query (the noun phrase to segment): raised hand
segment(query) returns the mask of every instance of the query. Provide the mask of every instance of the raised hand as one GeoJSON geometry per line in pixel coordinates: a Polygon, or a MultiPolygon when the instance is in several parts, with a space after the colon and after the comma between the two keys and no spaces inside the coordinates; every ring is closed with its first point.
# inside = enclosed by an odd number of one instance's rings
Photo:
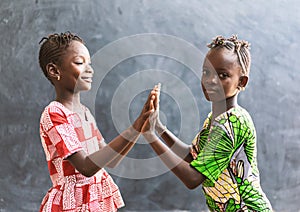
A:
{"type": "Polygon", "coordinates": [[[136,131],[141,132],[142,132],[142,129],[145,123],[148,119],[151,114],[155,111],[154,102],[156,97],[154,89],[156,87],[154,87],[152,91],[150,93],[147,99],[139,116],[135,121],[133,125],[133,127],[136,131]]]}
{"type": "Polygon", "coordinates": [[[167,130],[166,126],[161,123],[159,116],[160,108],[159,110],[160,104],[159,105],[160,100],[160,96],[161,84],[159,83],[155,89],[156,94],[155,92],[156,97],[154,102],[154,106],[155,110],[154,114],[151,114],[149,118],[153,119],[156,121],[152,123],[154,123],[155,129],[159,135],[160,135],[167,130]],[[151,117],[152,116],[154,117],[151,117]]]}
{"type": "Polygon", "coordinates": [[[161,84],[160,83],[156,85],[155,85],[150,94],[154,95],[153,102],[150,101],[149,104],[149,108],[153,109],[153,111],[145,122],[142,128],[141,132],[144,133],[151,133],[155,134],[155,127],[158,120],[159,112],[159,100],[161,84]]]}

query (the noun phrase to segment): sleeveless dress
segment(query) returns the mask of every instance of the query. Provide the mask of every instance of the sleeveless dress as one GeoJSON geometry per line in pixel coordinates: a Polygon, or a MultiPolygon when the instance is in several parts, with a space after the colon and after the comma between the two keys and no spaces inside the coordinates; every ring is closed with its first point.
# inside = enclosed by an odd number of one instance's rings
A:
{"type": "Polygon", "coordinates": [[[195,138],[192,143],[192,148],[191,152],[194,158],[190,165],[207,177],[202,185],[203,191],[206,198],[206,202],[210,210],[214,212],[239,212],[243,211],[252,212],[256,211],[263,212],[271,212],[272,208],[270,203],[260,186],[259,173],[257,166],[256,151],[256,133],[254,125],[250,116],[246,110],[240,107],[234,107],[220,115],[212,122],[210,113],[204,124],[202,129],[195,138]]]}
{"type": "Polygon", "coordinates": [[[89,154],[98,150],[100,142],[104,142],[102,135],[98,129],[94,117],[86,107],[87,120],[81,118],[78,114],[71,111],[58,102],[53,101],[45,108],[41,116],[40,123],[40,135],[46,158],[48,165],[49,172],[53,187],[49,189],[42,201],[40,208],[40,212],[58,212],[62,211],[67,212],[107,212],[114,212],[119,208],[125,206],[118,187],[114,182],[110,175],[103,168],[91,177],[86,177],[78,172],[69,162],[66,158],[76,152],[82,150],[89,154]]]}

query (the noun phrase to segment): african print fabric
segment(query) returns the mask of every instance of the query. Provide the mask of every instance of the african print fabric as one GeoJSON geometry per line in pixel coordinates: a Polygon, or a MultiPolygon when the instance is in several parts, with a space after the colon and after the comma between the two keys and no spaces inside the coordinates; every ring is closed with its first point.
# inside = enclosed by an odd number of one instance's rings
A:
{"type": "Polygon", "coordinates": [[[99,143],[104,141],[102,136],[96,125],[94,118],[90,112],[86,108],[88,119],[86,120],[81,118],[78,114],[71,111],[58,102],[53,101],[47,106],[42,114],[40,122],[40,135],[46,158],[51,179],[53,186],[44,197],[40,208],[40,212],[87,212],[113,212],[125,205],[118,188],[109,174],[103,168],[91,177],[86,177],[78,172],[70,163],[66,158],[72,154],[80,150],[84,150],[87,154],[91,154],[99,149],[99,143]]]}
{"type": "Polygon", "coordinates": [[[235,107],[218,116],[215,120],[211,122],[211,112],[206,120],[200,133],[198,133],[193,142],[192,154],[194,158],[190,165],[207,177],[202,185],[207,204],[210,211],[219,212],[253,211],[268,212],[273,211],[270,203],[261,188],[259,180],[259,172],[257,167],[256,150],[256,133],[254,125],[250,116],[246,110],[240,107],[235,107]]]}

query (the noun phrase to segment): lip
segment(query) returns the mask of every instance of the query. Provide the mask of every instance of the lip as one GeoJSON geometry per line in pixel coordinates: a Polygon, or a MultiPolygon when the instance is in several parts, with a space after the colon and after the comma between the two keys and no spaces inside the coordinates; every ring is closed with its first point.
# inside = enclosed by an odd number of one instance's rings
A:
{"type": "Polygon", "coordinates": [[[89,83],[92,83],[92,77],[81,77],[82,80],[89,83]]]}
{"type": "Polygon", "coordinates": [[[207,88],[209,89],[205,88],[205,91],[208,93],[215,93],[219,91],[217,89],[207,88]]]}
{"type": "Polygon", "coordinates": [[[214,90],[206,90],[207,93],[216,93],[216,91],[214,90]]]}
{"type": "Polygon", "coordinates": [[[211,96],[218,95],[217,91],[209,90],[208,92],[207,90],[205,91],[206,95],[211,96]]]}

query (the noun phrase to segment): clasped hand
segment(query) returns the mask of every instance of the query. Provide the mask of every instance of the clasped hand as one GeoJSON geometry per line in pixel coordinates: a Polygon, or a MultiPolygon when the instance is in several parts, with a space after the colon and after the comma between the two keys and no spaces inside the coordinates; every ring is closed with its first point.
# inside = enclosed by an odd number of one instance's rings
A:
{"type": "Polygon", "coordinates": [[[155,131],[159,131],[164,128],[159,118],[159,109],[160,93],[161,85],[159,82],[158,84],[154,86],[154,87],[150,93],[151,97],[151,101],[148,102],[149,105],[148,106],[152,112],[151,112],[149,116],[144,123],[143,127],[142,127],[141,131],[144,135],[149,134],[155,135],[155,131]]]}
{"type": "Polygon", "coordinates": [[[159,134],[164,131],[165,127],[161,122],[159,118],[159,107],[160,93],[161,85],[159,82],[151,91],[145,104],[142,110],[140,115],[136,120],[133,125],[134,129],[139,132],[143,133],[144,137],[147,133],[147,135],[155,135],[156,130],[159,134]]]}

